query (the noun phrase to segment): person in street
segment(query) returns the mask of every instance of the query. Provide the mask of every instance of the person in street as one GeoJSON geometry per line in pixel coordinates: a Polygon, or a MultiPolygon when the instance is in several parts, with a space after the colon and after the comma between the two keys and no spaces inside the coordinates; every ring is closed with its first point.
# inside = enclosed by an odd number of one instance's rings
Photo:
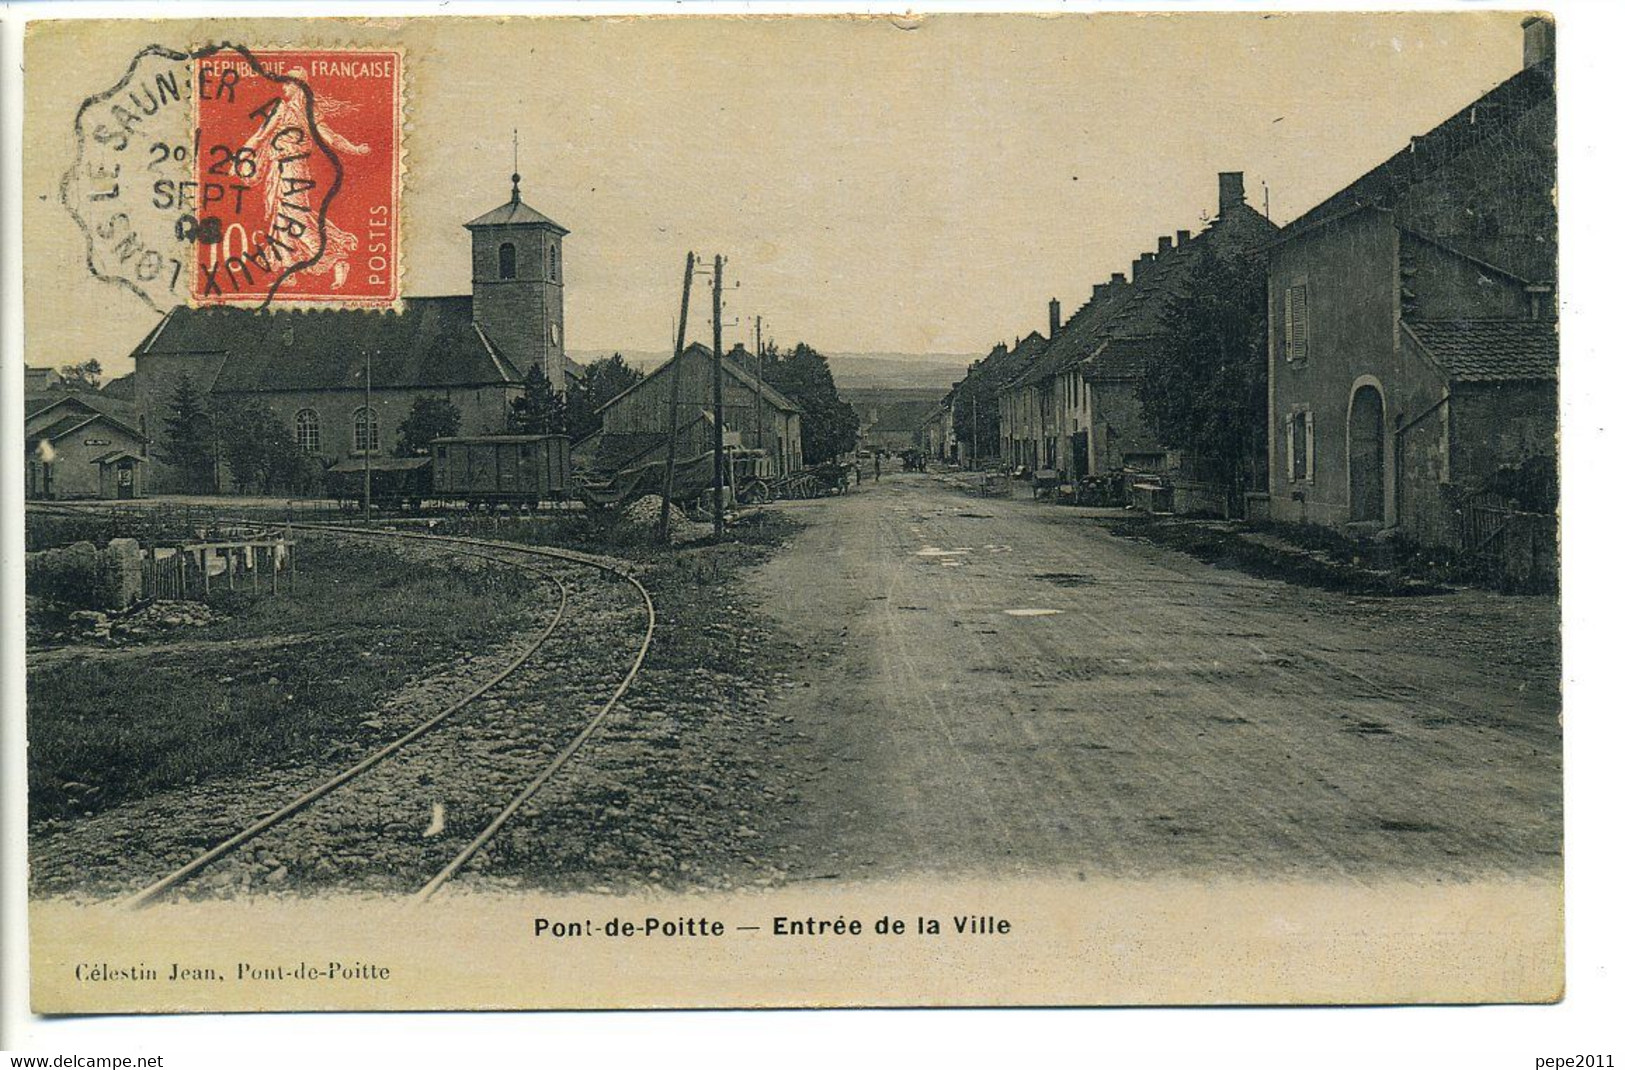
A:
{"type": "Polygon", "coordinates": [[[880,479],[881,471],[881,454],[879,450],[874,453],[874,477],[877,483],[880,479]]]}

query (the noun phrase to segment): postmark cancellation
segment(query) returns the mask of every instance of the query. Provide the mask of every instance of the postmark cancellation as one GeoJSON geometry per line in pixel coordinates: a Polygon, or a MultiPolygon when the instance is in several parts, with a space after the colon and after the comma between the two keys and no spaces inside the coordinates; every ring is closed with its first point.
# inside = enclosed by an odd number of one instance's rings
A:
{"type": "Polygon", "coordinates": [[[264,306],[294,304],[385,308],[400,298],[399,214],[401,185],[402,53],[398,50],[276,50],[222,44],[180,51],[155,44],[139,51],[118,83],[85,99],[75,116],[75,160],[62,180],[59,197],[84,234],[87,267],[99,278],[130,290],[161,311],[177,304],[264,306]]]}

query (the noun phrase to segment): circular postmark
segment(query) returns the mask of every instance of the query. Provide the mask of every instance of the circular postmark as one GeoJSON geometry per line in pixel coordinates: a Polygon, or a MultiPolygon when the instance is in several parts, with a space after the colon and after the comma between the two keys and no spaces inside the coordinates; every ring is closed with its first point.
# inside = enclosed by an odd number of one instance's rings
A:
{"type": "Polygon", "coordinates": [[[75,116],[76,159],[62,180],[59,197],[86,237],[86,264],[93,275],[131,290],[160,312],[182,303],[269,305],[284,289],[296,286],[301,272],[334,268],[327,215],[343,184],[344,165],[325,133],[316,95],[300,69],[281,70],[239,45],[220,44],[187,51],[153,45],[140,50],[116,85],[83,101],[75,116]]]}

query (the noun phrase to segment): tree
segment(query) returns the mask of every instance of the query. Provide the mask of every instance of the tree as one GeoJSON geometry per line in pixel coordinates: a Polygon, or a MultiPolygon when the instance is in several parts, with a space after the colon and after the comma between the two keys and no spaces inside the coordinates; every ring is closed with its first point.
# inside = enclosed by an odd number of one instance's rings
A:
{"type": "Polygon", "coordinates": [[[767,383],[787,396],[801,408],[802,454],[806,464],[818,464],[833,460],[856,447],[860,419],[852,406],[840,397],[825,357],[804,343],[798,343],[788,355],[782,355],[775,345],[770,344],[762,357],[762,374],[767,383]]]}
{"type": "Polygon", "coordinates": [[[985,462],[997,455],[999,442],[999,403],[997,393],[986,374],[973,374],[956,387],[954,393],[953,423],[954,437],[958,441],[972,444],[973,455],[960,457],[960,462],[965,465],[972,461],[985,462]]]}
{"type": "Polygon", "coordinates": [[[267,494],[275,488],[291,488],[301,485],[307,473],[307,457],[299,448],[291,431],[270,408],[262,403],[244,401],[224,407],[217,418],[221,451],[238,492],[258,491],[267,494]]]}
{"type": "Polygon", "coordinates": [[[163,430],[159,438],[159,459],[180,470],[184,489],[190,492],[208,492],[217,489],[214,484],[214,423],[201,395],[196,390],[189,376],[181,375],[170,401],[170,414],[163,420],[163,430]]]}
{"type": "Polygon", "coordinates": [[[64,387],[71,389],[96,390],[100,388],[103,370],[99,360],[91,359],[80,363],[62,365],[57,369],[64,387]]]}
{"type": "Polygon", "coordinates": [[[407,416],[399,426],[393,453],[398,457],[427,456],[429,443],[436,438],[456,435],[460,426],[460,410],[449,398],[436,396],[420,396],[415,399],[407,416]]]}
{"type": "Polygon", "coordinates": [[[509,417],[510,431],[520,434],[560,434],[566,432],[566,404],[564,395],[553,390],[546,375],[538,363],[533,363],[525,377],[523,394],[512,401],[509,417]]]}
{"type": "Polygon", "coordinates": [[[627,363],[618,351],[610,357],[593,361],[586,366],[581,380],[570,384],[566,399],[566,429],[572,440],[577,441],[599,430],[602,422],[596,410],[644,378],[645,372],[627,363]]]}
{"type": "Polygon", "coordinates": [[[1205,249],[1194,264],[1186,290],[1172,301],[1162,316],[1163,343],[1149,359],[1138,391],[1144,418],[1157,438],[1168,445],[1194,454],[1198,467],[1226,480],[1235,492],[1247,489],[1260,480],[1267,466],[1267,277],[1263,261],[1253,256],[1220,257],[1205,249]]]}

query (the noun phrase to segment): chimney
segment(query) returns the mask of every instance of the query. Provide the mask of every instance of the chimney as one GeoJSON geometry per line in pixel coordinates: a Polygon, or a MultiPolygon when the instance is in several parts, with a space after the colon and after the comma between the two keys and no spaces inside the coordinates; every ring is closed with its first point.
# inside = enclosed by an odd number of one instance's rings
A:
{"type": "Polygon", "coordinates": [[[1157,255],[1160,256],[1170,251],[1173,247],[1173,238],[1168,236],[1160,236],[1158,239],[1157,255]]]}
{"type": "Polygon", "coordinates": [[[1555,25],[1550,18],[1537,15],[1533,15],[1522,21],[1523,35],[1523,65],[1525,69],[1555,60],[1555,25]]]}
{"type": "Polygon", "coordinates": [[[1140,281],[1142,274],[1149,274],[1149,270],[1155,259],[1155,253],[1143,253],[1131,266],[1133,279],[1136,283],[1140,281]]]}
{"type": "Polygon", "coordinates": [[[1052,298],[1049,304],[1049,336],[1053,339],[1059,332],[1061,325],[1061,307],[1058,299],[1052,298]]]}
{"type": "MultiPolygon", "coordinates": [[[[1105,283],[1094,283],[1091,301],[1099,301],[1109,289],[1111,284],[1105,283]]],[[[1121,276],[1114,276],[1114,279],[1119,279],[1121,276]]]]}
{"type": "Polygon", "coordinates": [[[1219,184],[1219,194],[1218,213],[1221,217],[1229,210],[1241,207],[1246,204],[1243,172],[1222,172],[1218,174],[1219,184]]]}
{"type": "Polygon", "coordinates": [[[1181,246],[1185,245],[1191,238],[1191,231],[1183,229],[1176,231],[1177,244],[1181,246]]]}
{"type": "Polygon", "coordinates": [[[1126,283],[1126,279],[1123,273],[1118,272],[1112,274],[1110,278],[1110,285],[1115,286],[1120,286],[1126,283]]]}

